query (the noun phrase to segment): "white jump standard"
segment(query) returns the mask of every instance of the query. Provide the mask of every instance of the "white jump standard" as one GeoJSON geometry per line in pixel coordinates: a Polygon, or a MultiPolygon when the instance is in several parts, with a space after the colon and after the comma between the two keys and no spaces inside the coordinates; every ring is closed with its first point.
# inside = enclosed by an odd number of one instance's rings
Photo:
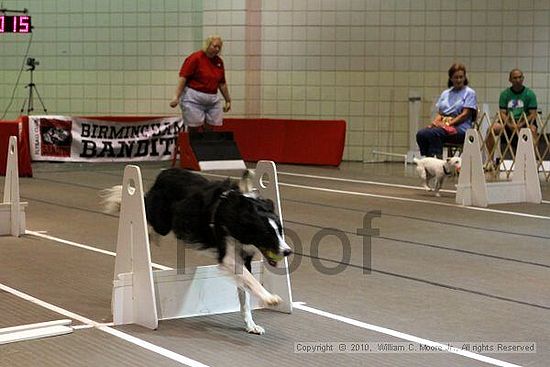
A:
{"type": "MultiPolygon", "coordinates": [[[[178,272],[176,269],[152,271],[147,221],[145,212],[144,195],[139,167],[128,165],[125,170],[122,188],[122,196],[117,245],[112,303],[113,319],[115,325],[135,323],[153,329],[158,328],[158,320],[241,311],[248,333],[263,334],[265,330],[252,321],[251,309],[266,307],[286,313],[292,312],[292,301],[288,268],[286,258],[279,262],[277,271],[269,271],[270,265],[263,261],[253,261],[251,265],[251,275],[235,257],[231,257],[237,262],[237,275],[233,263],[198,267],[178,272]],[[266,296],[277,294],[277,302],[267,302],[271,298],[266,296]],[[240,287],[244,287],[252,292],[252,297],[240,287]],[[239,284],[238,298],[236,293],[235,281],[239,284]]],[[[273,201],[276,213],[280,215],[280,208],[275,166],[272,162],[259,162],[256,171],[257,188],[262,196],[273,201]],[[263,176],[268,176],[269,186],[262,183],[263,176]]]]}
{"type": "Polygon", "coordinates": [[[527,128],[520,129],[512,180],[503,182],[486,182],[482,163],[481,152],[482,140],[477,132],[473,128],[467,131],[464,144],[464,151],[462,155],[462,166],[457,188],[456,200],[457,204],[486,207],[490,204],[510,203],[521,202],[541,203],[542,196],[534,150],[532,132],[527,128]]]}
{"type": "Polygon", "coordinates": [[[3,201],[0,205],[0,235],[9,235],[17,237],[25,233],[26,225],[25,209],[28,204],[27,202],[20,202],[19,185],[18,160],[17,143],[17,137],[11,136],[9,141],[7,159],[5,180],[4,184],[3,201]]]}

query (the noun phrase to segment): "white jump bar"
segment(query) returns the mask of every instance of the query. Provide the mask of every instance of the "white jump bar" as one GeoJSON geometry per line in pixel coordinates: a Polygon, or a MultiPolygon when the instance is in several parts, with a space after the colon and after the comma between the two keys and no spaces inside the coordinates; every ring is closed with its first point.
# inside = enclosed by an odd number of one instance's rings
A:
{"type": "Polygon", "coordinates": [[[71,326],[72,320],[68,319],[59,320],[39,323],[4,328],[0,329],[0,345],[15,342],[34,339],[67,334],[73,332],[73,328],[71,326]]]}

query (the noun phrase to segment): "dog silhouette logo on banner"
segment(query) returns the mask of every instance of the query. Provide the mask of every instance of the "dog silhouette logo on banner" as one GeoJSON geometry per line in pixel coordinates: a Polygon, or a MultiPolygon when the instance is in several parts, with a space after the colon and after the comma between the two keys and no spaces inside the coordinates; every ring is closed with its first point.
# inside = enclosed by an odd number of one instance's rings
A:
{"type": "Polygon", "coordinates": [[[71,131],[72,127],[72,122],[63,120],[41,118],[40,123],[41,153],[43,156],[60,157],[70,157],[71,153],[72,135],[71,131]]]}

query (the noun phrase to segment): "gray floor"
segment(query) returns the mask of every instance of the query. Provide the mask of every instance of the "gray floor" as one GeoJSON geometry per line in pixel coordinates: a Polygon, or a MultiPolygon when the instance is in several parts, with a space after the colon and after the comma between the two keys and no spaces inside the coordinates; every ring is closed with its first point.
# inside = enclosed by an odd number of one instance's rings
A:
{"type": "MultiPolygon", "coordinates": [[[[512,366],[548,366],[550,362],[550,196],[550,184],[542,183],[544,203],[494,205],[485,210],[454,205],[454,180],[447,181],[441,199],[420,189],[412,167],[397,163],[375,164],[344,163],[340,168],[278,165],[285,229],[297,235],[296,252],[291,259],[293,301],[348,319],[328,318],[297,308],[289,315],[263,310],[255,311],[255,320],[267,330],[263,336],[245,334],[239,314],[231,314],[162,321],[156,331],[133,325],[108,328],[95,324],[113,321],[110,308],[114,257],[45,238],[41,234],[114,252],[119,219],[101,212],[98,190],[121,183],[124,164],[70,164],[34,163],[34,177],[20,179],[21,200],[28,201],[27,230],[39,233],[18,238],[0,236],[0,284],[73,313],[74,324],[83,326],[67,335],[0,346],[0,366],[173,366],[178,365],[237,366],[512,366]],[[305,342],[395,343],[407,343],[415,337],[444,343],[536,342],[536,353],[478,353],[493,359],[485,361],[451,353],[294,353],[295,344],[305,342]],[[380,234],[371,239],[370,260],[364,257],[365,241],[357,232],[363,225],[364,218],[378,210],[381,216],[372,222],[380,234]],[[341,272],[331,275],[326,270],[341,265],[341,272]],[[137,339],[150,343],[147,348],[135,344],[137,339]],[[311,240],[327,233],[317,245],[311,240]],[[130,342],[120,335],[138,338],[130,342]],[[162,351],[173,352],[167,358],[162,351]]],[[[0,327],[67,318],[49,309],[4,291],[0,292],[0,327]]],[[[169,266],[176,266],[176,243],[169,237],[158,247],[151,248],[153,262],[169,266]]],[[[169,163],[140,163],[145,187],[149,186],[160,169],[169,163]]],[[[190,262],[201,265],[211,260],[201,254],[189,254],[190,262]]],[[[231,174],[227,172],[208,177],[214,179],[231,174]]]]}

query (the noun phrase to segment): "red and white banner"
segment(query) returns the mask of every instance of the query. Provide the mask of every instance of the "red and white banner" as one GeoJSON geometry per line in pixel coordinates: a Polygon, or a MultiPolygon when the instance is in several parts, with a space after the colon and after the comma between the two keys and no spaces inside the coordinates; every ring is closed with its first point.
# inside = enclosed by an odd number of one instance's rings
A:
{"type": "Polygon", "coordinates": [[[29,116],[29,134],[31,158],[34,161],[109,162],[146,161],[166,160],[170,159],[177,140],[178,133],[184,130],[183,122],[181,117],[80,117],[55,116],[29,116]]]}

